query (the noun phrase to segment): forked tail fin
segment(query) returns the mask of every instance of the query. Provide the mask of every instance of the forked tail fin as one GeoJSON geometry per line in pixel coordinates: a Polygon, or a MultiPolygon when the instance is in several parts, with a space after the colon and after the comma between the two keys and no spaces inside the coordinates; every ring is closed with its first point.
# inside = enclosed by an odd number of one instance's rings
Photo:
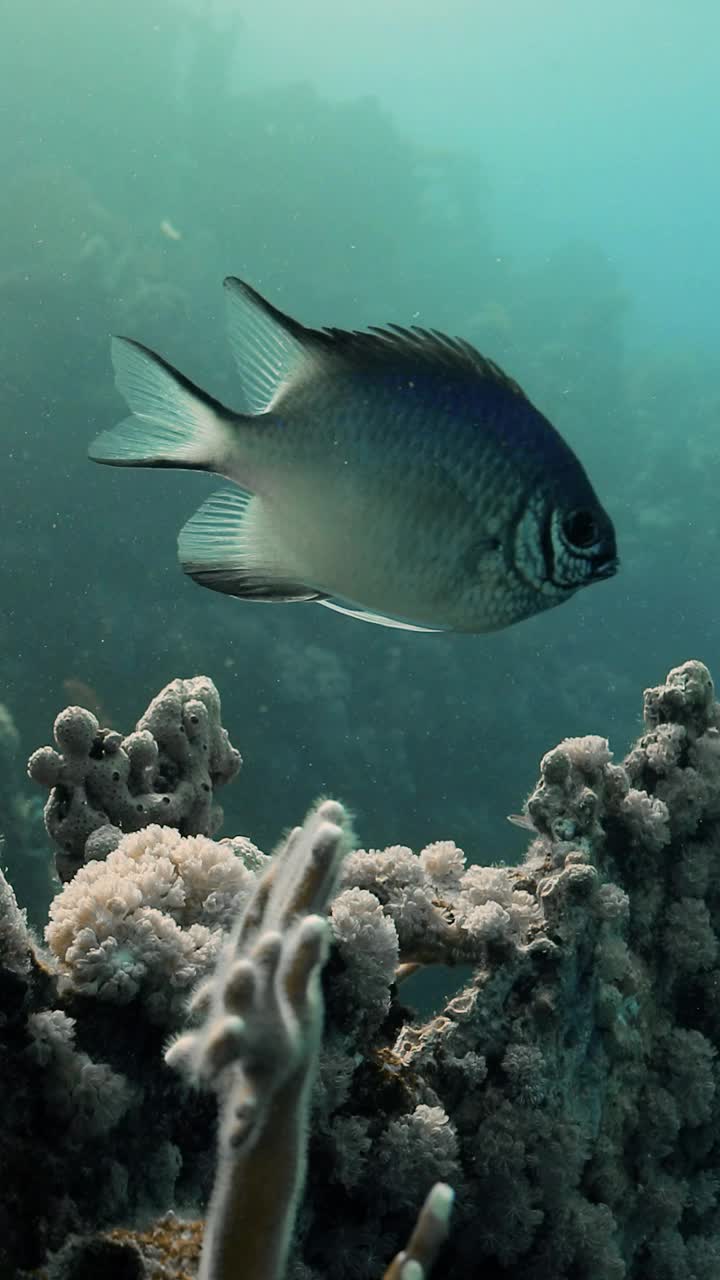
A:
{"type": "Polygon", "coordinates": [[[134,340],[117,336],[112,341],[112,354],[117,386],[133,412],[117,426],[101,433],[90,446],[89,456],[97,462],[118,466],[172,467],[214,471],[220,470],[231,445],[233,415],[219,402],[203,391],[158,355],[134,340]]]}

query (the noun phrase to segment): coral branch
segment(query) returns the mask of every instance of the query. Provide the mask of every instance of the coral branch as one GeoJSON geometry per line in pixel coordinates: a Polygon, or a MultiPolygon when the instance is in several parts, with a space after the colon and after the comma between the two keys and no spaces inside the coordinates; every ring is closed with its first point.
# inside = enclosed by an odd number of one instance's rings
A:
{"type": "Polygon", "coordinates": [[[197,991],[193,1008],[206,1011],[203,1026],[180,1037],[165,1053],[168,1064],[185,1066],[197,1080],[209,1084],[219,1095],[221,1111],[218,1172],[208,1217],[199,1280],[279,1280],[283,1277],[298,1198],[303,1187],[310,1094],[322,1032],[323,1006],[318,977],[327,955],[330,929],[325,915],[343,854],[344,810],[334,802],[323,802],[291,836],[260,879],[221,956],[215,975],[197,991]]]}
{"type": "Polygon", "coordinates": [[[425,1280],[448,1233],[449,1219],[454,1197],[453,1191],[447,1184],[436,1183],[427,1196],[406,1249],[398,1253],[385,1273],[384,1280],[425,1280]]]}

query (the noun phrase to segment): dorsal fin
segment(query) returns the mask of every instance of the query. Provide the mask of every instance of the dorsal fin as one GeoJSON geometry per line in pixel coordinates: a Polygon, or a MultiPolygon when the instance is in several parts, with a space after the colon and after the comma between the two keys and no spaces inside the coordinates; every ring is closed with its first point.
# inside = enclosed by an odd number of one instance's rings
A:
{"type": "Polygon", "coordinates": [[[520,386],[493,361],[485,357],[466,340],[416,326],[406,327],[390,324],[385,327],[372,326],[367,331],[348,331],[337,328],[314,329],[306,327],[274,306],[249,285],[229,276],[225,282],[228,298],[229,334],[250,411],[259,415],[271,408],[286,388],[322,369],[328,371],[336,360],[355,371],[386,369],[409,377],[424,370],[481,379],[501,387],[508,393],[527,399],[520,386]]]}
{"type": "Polygon", "coordinates": [[[250,413],[258,415],[268,411],[286,386],[296,382],[312,357],[310,331],[277,309],[249,285],[235,277],[227,277],[224,282],[227,298],[227,315],[229,339],[240,374],[244,394],[250,413]]]}
{"type": "Polygon", "coordinates": [[[377,366],[398,367],[410,365],[417,370],[444,371],[457,375],[471,375],[503,386],[507,391],[526,399],[525,393],[516,381],[510,377],[492,360],[484,356],[466,340],[417,326],[404,327],[396,324],[389,324],[383,327],[371,326],[365,331],[347,331],[336,328],[327,328],[320,331],[308,331],[315,340],[324,340],[327,349],[358,366],[377,366]]]}

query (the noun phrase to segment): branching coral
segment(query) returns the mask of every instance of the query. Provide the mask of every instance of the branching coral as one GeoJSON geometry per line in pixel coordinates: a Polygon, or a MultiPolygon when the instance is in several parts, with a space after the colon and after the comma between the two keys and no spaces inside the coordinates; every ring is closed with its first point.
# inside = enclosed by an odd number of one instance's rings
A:
{"type": "Polygon", "coordinates": [[[187,1065],[197,1079],[209,1082],[221,1098],[218,1175],[209,1214],[198,1280],[229,1280],[240,1273],[247,1280],[282,1280],[297,1203],[304,1181],[310,1096],[322,1034],[323,1008],[318,976],[327,955],[330,931],[325,915],[342,859],[345,815],[340,805],[326,801],[292,834],[258,882],[253,895],[233,931],[213,977],[197,990],[191,1008],[204,1012],[202,1027],[179,1037],[165,1055],[169,1063],[187,1065]]]}
{"type": "MultiPolygon", "coordinates": [[[[319,977],[328,954],[330,930],[326,915],[344,852],[346,814],[341,805],[326,800],[310,813],[303,827],[294,830],[257,883],[253,894],[237,921],[213,975],[196,990],[190,1009],[203,1015],[201,1026],[180,1036],[166,1052],[167,1062],[190,1069],[196,1080],[209,1083],[218,1095],[221,1109],[218,1172],[208,1216],[198,1280],[283,1280],[298,1201],[304,1185],[311,1093],[322,1036],[324,1010],[319,977]]],[[[423,1280],[445,1237],[452,1193],[440,1183],[429,1194],[406,1250],[396,1255],[385,1280],[423,1280]]]]}
{"type": "MultiPolygon", "coordinates": [[[[214,790],[230,781],[240,769],[241,758],[222,727],[220,699],[214,684],[205,677],[172,681],[152,702],[132,733],[124,738],[118,732],[101,728],[94,714],[79,707],[68,707],[55,719],[54,734],[57,749],[43,746],[27,762],[30,778],[51,790],[45,809],[46,829],[58,848],[57,866],[61,879],[69,880],[86,857],[86,841],[95,831],[108,825],[118,828],[115,844],[121,832],[137,831],[150,823],[176,827],[183,835],[214,835],[222,821],[222,811],[214,800],[214,790]]],[[[97,844],[89,856],[97,857],[97,844]]]]}

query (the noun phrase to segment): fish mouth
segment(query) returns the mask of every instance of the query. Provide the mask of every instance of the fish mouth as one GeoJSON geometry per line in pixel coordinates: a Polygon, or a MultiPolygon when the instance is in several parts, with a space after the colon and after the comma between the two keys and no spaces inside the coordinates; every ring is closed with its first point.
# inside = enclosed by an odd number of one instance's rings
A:
{"type": "Polygon", "coordinates": [[[609,578],[615,575],[619,568],[619,558],[615,556],[600,558],[592,564],[592,576],[593,580],[600,580],[609,578]]]}

